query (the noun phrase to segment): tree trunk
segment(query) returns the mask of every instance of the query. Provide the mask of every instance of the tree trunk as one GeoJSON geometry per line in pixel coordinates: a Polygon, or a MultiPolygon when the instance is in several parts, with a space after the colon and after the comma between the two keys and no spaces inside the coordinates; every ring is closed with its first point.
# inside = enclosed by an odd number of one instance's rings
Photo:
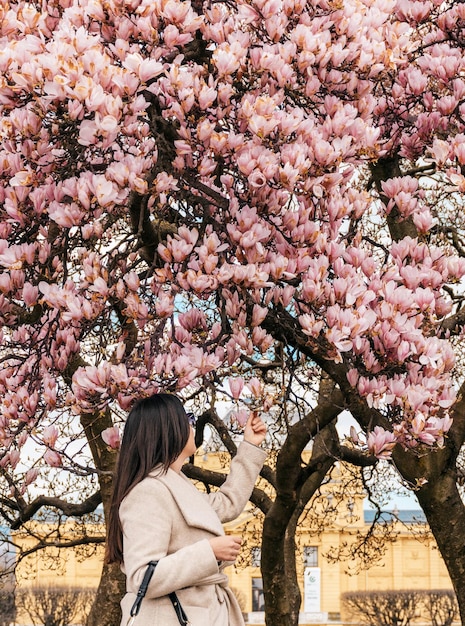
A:
{"type": "MultiPolygon", "coordinates": [[[[307,503],[319,487],[335,460],[334,455],[328,455],[333,435],[334,426],[329,424],[319,432],[315,438],[312,456],[306,472],[301,470],[293,475],[289,470],[288,462],[292,460],[285,457],[289,449],[283,446],[277,466],[277,495],[273,504],[265,517],[262,540],[262,554],[261,567],[265,600],[267,626],[297,626],[301,601],[300,590],[298,586],[296,564],[295,535],[298,521],[307,503]]],[[[300,456],[292,455],[293,462],[300,468],[300,456]]]]}
{"type": "Polygon", "coordinates": [[[293,556],[295,562],[295,550],[290,550],[289,539],[286,540],[286,533],[288,522],[291,517],[296,503],[280,501],[273,504],[265,519],[263,529],[261,567],[266,610],[266,626],[296,626],[298,622],[298,616],[300,605],[300,593],[297,583],[296,576],[289,575],[286,565],[293,556]]]}
{"type": "MultiPolygon", "coordinates": [[[[111,413],[109,408],[103,411],[97,410],[93,413],[82,413],[79,418],[85,433],[96,469],[99,477],[99,487],[104,513],[104,520],[108,519],[112,494],[113,480],[113,475],[116,465],[117,451],[107,446],[101,436],[104,430],[113,426],[111,413]]],[[[86,626],[119,626],[121,619],[120,601],[125,592],[125,578],[118,564],[103,566],[101,577],[94,602],[86,622],[86,626]]],[[[78,354],[75,359],[69,363],[64,375],[65,382],[71,387],[74,373],[80,368],[88,365],[78,354]]],[[[128,345],[127,350],[135,339],[135,329],[133,324],[127,323],[128,345]]],[[[128,320],[123,320],[125,324],[128,320]]]]}
{"type": "MultiPolygon", "coordinates": [[[[391,157],[384,157],[379,159],[376,163],[370,164],[370,168],[372,176],[372,181],[375,185],[379,194],[380,198],[387,208],[389,201],[383,192],[382,186],[382,182],[392,178],[403,176],[400,166],[400,160],[398,155],[391,157]]],[[[405,237],[410,237],[414,239],[418,236],[418,232],[411,216],[402,218],[398,207],[394,205],[389,212],[387,216],[387,223],[391,236],[394,241],[399,241],[405,237]]]]}
{"type": "Polygon", "coordinates": [[[460,612],[462,625],[465,623],[465,507],[457,488],[455,473],[451,471],[444,473],[433,482],[426,485],[416,494],[420,503],[447,568],[456,594],[460,612]]]}
{"type": "Polygon", "coordinates": [[[301,506],[297,506],[287,526],[284,538],[284,564],[288,582],[289,588],[290,608],[291,612],[290,614],[293,624],[298,624],[299,615],[301,604],[301,596],[300,589],[298,585],[297,570],[297,565],[296,561],[297,557],[296,543],[295,539],[299,520],[301,516],[301,506]]]}
{"type": "Polygon", "coordinates": [[[112,564],[110,565],[104,565],[97,593],[90,613],[85,626],[119,626],[121,619],[120,601],[125,592],[125,579],[118,564],[112,564]]]}
{"type": "MultiPolygon", "coordinates": [[[[112,425],[111,414],[107,410],[104,414],[86,415],[81,415],[81,422],[85,430],[86,434],[96,467],[100,470],[99,483],[105,519],[108,519],[112,490],[112,481],[113,473],[116,463],[116,452],[107,447],[101,436],[102,431],[112,425]]],[[[87,620],[86,626],[119,626],[121,619],[120,601],[125,592],[125,578],[119,566],[115,564],[104,565],[96,597],[87,620]]]]}
{"type": "Polygon", "coordinates": [[[327,453],[332,432],[331,428],[327,428],[340,412],[344,401],[340,391],[334,388],[334,383],[324,375],[320,386],[319,403],[311,413],[291,427],[285,442],[278,456],[276,471],[276,499],[266,514],[263,527],[261,568],[265,601],[265,618],[267,626],[297,626],[301,599],[297,578],[295,558],[295,532],[297,523],[304,506],[321,483],[334,461],[334,456],[328,457],[327,453]],[[306,468],[302,468],[301,454],[311,437],[315,437],[311,460],[306,468]]]}

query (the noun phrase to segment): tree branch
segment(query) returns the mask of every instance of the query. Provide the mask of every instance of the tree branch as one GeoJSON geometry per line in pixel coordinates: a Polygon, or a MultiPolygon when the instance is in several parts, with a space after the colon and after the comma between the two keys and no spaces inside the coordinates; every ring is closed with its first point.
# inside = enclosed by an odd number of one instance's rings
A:
{"type": "Polygon", "coordinates": [[[42,495],[26,506],[21,508],[17,507],[19,512],[19,516],[15,522],[11,526],[12,530],[16,530],[20,528],[22,524],[32,519],[37,512],[43,507],[52,507],[57,509],[67,516],[79,517],[92,512],[101,504],[102,500],[99,490],[81,503],[70,503],[56,497],[46,496],[42,495]]]}

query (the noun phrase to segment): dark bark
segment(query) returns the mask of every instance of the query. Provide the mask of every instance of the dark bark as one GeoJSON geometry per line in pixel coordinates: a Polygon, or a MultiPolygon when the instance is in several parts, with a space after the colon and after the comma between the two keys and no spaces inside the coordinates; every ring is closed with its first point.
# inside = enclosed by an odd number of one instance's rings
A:
{"type": "MultiPolygon", "coordinates": [[[[117,452],[106,445],[101,436],[102,431],[113,426],[110,409],[103,412],[99,411],[89,414],[81,414],[81,424],[84,430],[99,478],[100,495],[106,520],[108,517],[112,491],[112,478],[116,464],[117,452]]],[[[118,565],[113,564],[104,566],[94,602],[86,622],[87,626],[115,626],[121,622],[121,612],[119,603],[125,591],[125,578],[118,565]]],[[[70,385],[72,376],[78,367],[86,365],[79,356],[68,368],[66,376],[70,385]]]]}
{"type": "Polygon", "coordinates": [[[465,621],[465,508],[457,488],[455,472],[451,471],[445,471],[435,480],[418,491],[417,497],[422,508],[448,570],[458,601],[462,625],[465,621]]]}
{"type": "Polygon", "coordinates": [[[321,402],[307,417],[291,427],[286,441],[278,457],[276,473],[276,497],[265,518],[262,539],[262,555],[261,568],[266,610],[266,626],[297,626],[300,606],[300,593],[297,582],[295,559],[295,531],[298,518],[303,507],[318,488],[335,460],[333,456],[327,454],[327,439],[324,433],[326,427],[341,412],[342,396],[336,389],[330,396],[321,397],[321,402]],[[316,437],[311,461],[312,471],[303,472],[301,464],[301,454],[309,440],[319,432],[321,434],[316,437]],[[318,447],[318,440],[322,445],[318,447]]]}
{"type": "MultiPolygon", "coordinates": [[[[393,155],[395,156],[382,158],[370,166],[372,177],[371,183],[376,187],[380,198],[386,207],[389,202],[388,198],[384,195],[382,188],[382,182],[395,177],[401,177],[403,174],[401,170],[398,155],[393,155]]],[[[391,236],[394,241],[398,241],[407,236],[415,238],[419,235],[411,216],[405,219],[401,215],[397,206],[394,205],[387,216],[387,223],[391,236]]]]}
{"type": "MultiPolygon", "coordinates": [[[[34,499],[31,503],[27,504],[24,499],[20,499],[15,508],[18,512],[17,518],[10,526],[12,530],[17,530],[26,522],[32,519],[39,510],[44,507],[52,507],[60,511],[68,517],[74,516],[78,517],[94,512],[97,507],[101,502],[101,496],[99,490],[82,502],[74,503],[70,503],[63,499],[51,496],[47,496],[41,495],[34,499]]],[[[9,500],[4,502],[11,508],[9,500]]]]}
{"type": "MultiPolygon", "coordinates": [[[[108,410],[105,414],[82,415],[81,419],[96,467],[99,471],[99,482],[105,519],[108,518],[112,489],[112,477],[116,462],[116,452],[107,447],[101,436],[102,431],[112,426],[111,416],[108,410]]],[[[120,623],[121,613],[119,603],[125,591],[125,578],[118,564],[104,565],[95,600],[87,620],[87,626],[115,626],[120,623]]]]}
{"type": "MultiPolygon", "coordinates": [[[[98,410],[89,414],[82,413],[80,418],[99,478],[99,490],[104,512],[104,518],[108,520],[112,491],[112,481],[117,459],[117,452],[106,445],[102,438],[101,434],[104,430],[113,426],[110,410],[108,408],[103,412],[98,410]]],[[[95,598],[85,626],[117,626],[121,620],[120,601],[125,592],[125,578],[119,566],[115,564],[104,565],[95,598]]],[[[65,374],[65,381],[71,386],[72,377],[78,368],[88,365],[79,355],[69,364],[65,374]]]]}
{"type": "Polygon", "coordinates": [[[101,577],[94,602],[85,626],[119,626],[121,619],[120,601],[125,592],[125,579],[118,564],[114,563],[110,565],[104,565],[101,577]]]}
{"type": "Polygon", "coordinates": [[[284,570],[286,574],[286,582],[289,601],[289,615],[291,624],[298,624],[299,613],[301,604],[301,596],[300,589],[298,585],[296,559],[297,552],[296,539],[297,528],[301,512],[298,506],[292,515],[285,532],[283,546],[283,552],[284,570]]]}

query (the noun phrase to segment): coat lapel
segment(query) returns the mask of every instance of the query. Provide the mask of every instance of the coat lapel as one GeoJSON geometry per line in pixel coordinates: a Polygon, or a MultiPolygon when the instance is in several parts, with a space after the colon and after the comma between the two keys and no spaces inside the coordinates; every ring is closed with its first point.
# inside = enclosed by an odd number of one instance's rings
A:
{"type": "Polygon", "coordinates": [[[150,476],[160,480],[169,490],[177,504],[188,526],[204,529],[216,535],[223,535],[224,531],[220,519],[207,500],[206,495],[199,491],[184,474],[179,474],[170,469],[165,474],[156,468],[150,474],[150,476]]]}

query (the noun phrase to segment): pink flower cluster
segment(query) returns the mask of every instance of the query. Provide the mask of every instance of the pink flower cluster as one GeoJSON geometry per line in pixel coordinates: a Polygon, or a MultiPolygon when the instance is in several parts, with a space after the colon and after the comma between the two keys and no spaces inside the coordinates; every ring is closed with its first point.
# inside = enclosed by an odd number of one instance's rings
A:
{"type": "MultiPolygon", "coordinates": [[[[347,0],[341,4],[320,0],[244,0],[200,4],[185,0],[91,0],[33,3],[11,0],[0,7],[0,341],[0,440],[11,449],[5,465],[15,467],[23,444],[19,436],[57,408],[89,413],[115,404],[126,410],[137,396],[161,389],[184,389],[226,380],[241,422],[243,391],[269,408],[272,399],[251,373],[243,378],[230,373],[243,360],[266,358],[275,345],[276,320],[285,314],[301,344],[337,366],[368,407],[382,410],[392,421],[392,432],[378,428],[368,435],[367,448],[382,459],[398,441],[406,447],[441,445],[451,423],[447,413],[455,399],[451,375],[455,358],[448,339],[435,330],[452,308],[443,288],[463,279],[465,263],[438,239],[429,238],[441,219],[427,183],[414,173],[415,165],[435,171],[436,198],[443,188],[463,193],[465,60],[456,31],[465,17],[462,4],[403,0],[347,0]],[[400,155],[412,170],[384,179],[377,190],[361,188],[367,165],[400,155]],[[412,223],[417,236],[392,241],[385,226],[394,214],[400,223],[412,223]],[[168,236],[157,238],[168,221],[176,225],[168,236]]],[[[55,467],[61,462],[52,431],[44,430],[45,461],[55,467]]],[[[118,444],[112,429],[101,436],[111,448],[118,444]]]]}

